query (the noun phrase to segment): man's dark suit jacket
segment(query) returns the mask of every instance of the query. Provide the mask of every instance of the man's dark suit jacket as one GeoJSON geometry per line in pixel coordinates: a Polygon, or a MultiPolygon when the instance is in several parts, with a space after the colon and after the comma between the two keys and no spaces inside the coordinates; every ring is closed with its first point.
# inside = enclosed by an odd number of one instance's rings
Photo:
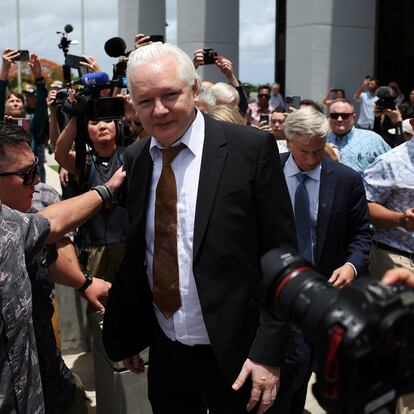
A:
{"type": "MultiPolygon", "coordinates": [[[[369,214],[363,182],[359,174],[351,168],[344,165],[325,156],[322,163],[317,224],[315,261],[314,266],[320,273],[329,278],[334,270],[349,262],[353,264],[357,270],[359,276],[366,272],[366,267],[371,246],[372,233],[370,229],[369,214]]],[[[286,163],[290,153],[284,153],[280,155],[282,166],[286,163]]]]}
{"type": "MultiPolygon", "coordinates": [[[[296,240],[292,210],[275,140],[270,134],[264,134],[254,128],[224,123],[205,117],[205,136],[199,181],[194,228],[193,251],[193,270],[207,332],[220,369],[229,383],[234,382],[247,356],[260,363],[277,366],[283,361],[288,329],[286,325],[273,321],[267,312],[258,308],[255,295],[261,276],[259,261],[260,256],[272,248],[284,245],[296,247],[296,240]]],[[[106,350],[110,358],[117,361],[137,353],[151,344],[151,331],[155,318],[145,266],[145,225],[149,188],[151,181],[153,164],[149,151],[149,138],[134,144],[127,149],[127,205],[131,222],[127,239],[127,246],[123,264],[110,292],[105,314],[103,337],[106,350]]]]}

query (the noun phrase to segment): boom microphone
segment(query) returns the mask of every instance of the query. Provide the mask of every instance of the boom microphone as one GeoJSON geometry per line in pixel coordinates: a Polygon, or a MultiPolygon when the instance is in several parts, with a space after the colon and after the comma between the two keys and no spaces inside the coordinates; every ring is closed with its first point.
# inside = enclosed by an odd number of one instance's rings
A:
{"type": "Polygon", "coordinates": [[[126,44],[124,40],[120,37],[113,37],[106,41],[104,48],[108,56],[116,58],[118,57],[127,55],[126,50],[126,44]]]}
{"type": "Polygon", "coordinates": [[[72,84],[80,84],[84,86],[101,86],[106,84],[109,80],[109,75],[104,72],[95,72],[93,73],[89,73],[84,75],[77,81],[72,82],[72,84]]]}

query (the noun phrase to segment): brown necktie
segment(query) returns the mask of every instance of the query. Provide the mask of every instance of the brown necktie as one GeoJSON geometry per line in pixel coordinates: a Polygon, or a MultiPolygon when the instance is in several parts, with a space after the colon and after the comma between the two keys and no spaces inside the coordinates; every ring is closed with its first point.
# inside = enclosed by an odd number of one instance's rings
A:
{"type": "Polygon", "coordinates": [[[163,162],[161,174],[156,189],[155,214],[155,234],[153,264],[153,291],[154,303],[165,317],[169,319],[181,305],[179,286],[179,273],[177,251],[177,192],[175,176],[171,166],[174,159],[185,146],[183,143],[175,147],[170,147],[166,149],[162,149],[163,162]]]}

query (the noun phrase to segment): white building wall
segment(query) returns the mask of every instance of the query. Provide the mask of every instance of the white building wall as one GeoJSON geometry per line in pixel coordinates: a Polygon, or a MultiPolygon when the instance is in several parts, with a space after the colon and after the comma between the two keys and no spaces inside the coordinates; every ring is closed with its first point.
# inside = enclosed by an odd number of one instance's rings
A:
{"type": "Polygon", "coordinates": [[[286,39],[286,95],[299,95],[303,98],[309,98],[321,101],[329,87],[345,89],[347,97],[352,99],[353,95],[362,81],[365,75],[373,74],[375,49],[375,22],[376,0],[287,0],[286,39]]]}

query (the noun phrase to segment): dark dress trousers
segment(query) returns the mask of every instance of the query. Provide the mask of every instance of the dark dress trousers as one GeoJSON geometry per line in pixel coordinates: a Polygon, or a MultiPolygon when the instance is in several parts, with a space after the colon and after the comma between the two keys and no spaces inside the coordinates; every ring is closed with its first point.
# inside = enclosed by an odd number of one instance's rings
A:
{"type": "MultiPolygon", "coordinates": [[[[257,305],[256,293],[261,277],[259,258],[269,250],[282,245],[296,247],[296,239],[291,205],[275,141],[272,135],[262,133],[256,129],[217,121],[205,116],[205,136],[200,173],[194,227],[193,252],[193,271],[204,320],[218,367],[229,384],[234,383],[247,356],[257,362],[278,367],[283,361],[289,330],[286,325],[273,320],[268,312],[257,305]]],[[[112,360],[118,361],[137,353],[150,345],[155,321],[151,292],[148,282],[145,265],[145,225],[149,188],[151,181],[153,164],[149,151],[149,139],[145,139],[130,146],[127,150],[127,205],[130,222],[125,256],[118,275],[110,291],[104,322],[103,339],[107,353],[112,360]]]]}

